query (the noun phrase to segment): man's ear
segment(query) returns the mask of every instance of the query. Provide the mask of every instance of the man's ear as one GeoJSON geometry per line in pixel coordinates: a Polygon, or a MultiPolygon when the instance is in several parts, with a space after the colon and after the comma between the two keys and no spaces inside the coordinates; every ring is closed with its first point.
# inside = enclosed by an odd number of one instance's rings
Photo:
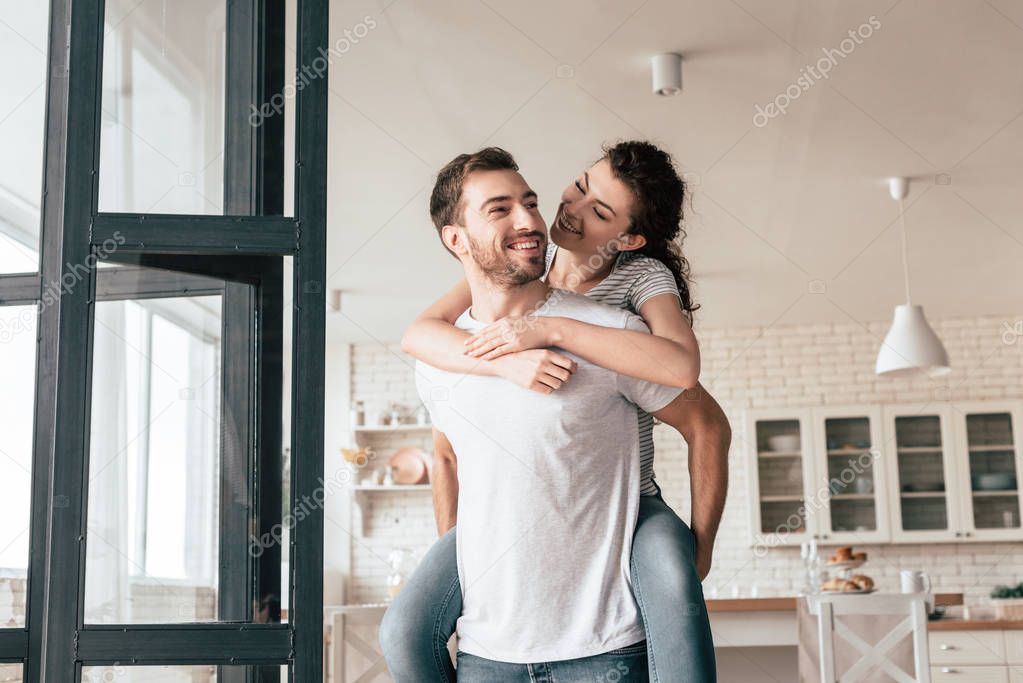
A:
{"type": "Polygon", "coordinates": [[[457,257],[462,257],[467,251],[465,236],[461,228],[451,224],[443,226],[441,232],[441,236],[443,244],[457,257]]]}
{"type": "Polygon", "coordinates": [[[641,248],[646,244],[646,240],[645,236],[631,233],[623,233],[618,236],[616,247],[619,252],[632,251],[641,248]]]}

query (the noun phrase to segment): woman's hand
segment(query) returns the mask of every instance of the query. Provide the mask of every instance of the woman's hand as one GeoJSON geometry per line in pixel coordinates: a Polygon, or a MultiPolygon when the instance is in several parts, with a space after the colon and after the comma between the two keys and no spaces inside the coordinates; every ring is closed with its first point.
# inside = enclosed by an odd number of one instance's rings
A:
{"type": "Polygon", "coordinates": [[[534,349],[542,349],[555,344],[554,331],[557,322],[555,318],[544,316],[527,315],[523,316],[508,316],[495,321],[466,340],[464,352],[468,355],[486,360],[492,360],[510,353],[534,349]]]}
{"type": "Polygon", "coordinates": [[[561,354],[545,349],[535,349],[506,354],[494,361],[497,375],[530,390],[545,394],[549,394],[561,387],[571,376],[577,368],[575,361],[561,354]]]}

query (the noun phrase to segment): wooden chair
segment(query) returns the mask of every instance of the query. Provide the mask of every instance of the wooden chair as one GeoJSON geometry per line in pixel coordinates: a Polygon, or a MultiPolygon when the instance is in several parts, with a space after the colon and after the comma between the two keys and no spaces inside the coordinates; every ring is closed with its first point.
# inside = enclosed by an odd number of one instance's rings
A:
{"type": "Polygon", "coordinates": [[[931,683],[927,637],[927,594],[894,594],[844,595],[839,593],[807,596],[809,612],[817,617],[820,675],[821,683],[856,683],[878,668],[899,683],[931,683]],[[890,617],[904,615],[904,619],[898,621],[872,645],[842,622],[841,616],[890,617]],[[911,676],[889,658],[889,653],[907,637],[912,637],[915,676],[911,676]],[[842,638],[860,655],[846,671],[838,673],[836,663],[836,635],[842,638]]]}

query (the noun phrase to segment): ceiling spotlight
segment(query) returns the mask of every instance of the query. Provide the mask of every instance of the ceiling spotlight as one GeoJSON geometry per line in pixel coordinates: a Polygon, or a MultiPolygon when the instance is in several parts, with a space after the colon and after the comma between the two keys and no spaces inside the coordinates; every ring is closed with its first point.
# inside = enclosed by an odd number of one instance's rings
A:
{"type": "Polygon", "coordinates": [[[671,96],[678,95],[682,89],[682,55],[675,53],[665,53],[652,57],[652,88],[654,93],[661,96],[671,96]]]}

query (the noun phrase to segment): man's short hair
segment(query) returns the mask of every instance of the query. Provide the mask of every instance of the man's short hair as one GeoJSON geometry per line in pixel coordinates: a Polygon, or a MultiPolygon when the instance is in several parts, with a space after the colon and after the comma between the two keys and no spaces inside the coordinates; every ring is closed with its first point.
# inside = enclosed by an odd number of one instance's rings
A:
{"type": "Polygon", "coordinates": [[[482,171],[505,170],[518,171],[519,167],[510,153],[500,147],[488,147],[470,154],[460,154],[443,167],[439,172],[430,198],[430,214],[439,235],[445,225],[454,225],[462,222],[464,207],[462,192],[465,179],[474,171],[482,171]]]}

